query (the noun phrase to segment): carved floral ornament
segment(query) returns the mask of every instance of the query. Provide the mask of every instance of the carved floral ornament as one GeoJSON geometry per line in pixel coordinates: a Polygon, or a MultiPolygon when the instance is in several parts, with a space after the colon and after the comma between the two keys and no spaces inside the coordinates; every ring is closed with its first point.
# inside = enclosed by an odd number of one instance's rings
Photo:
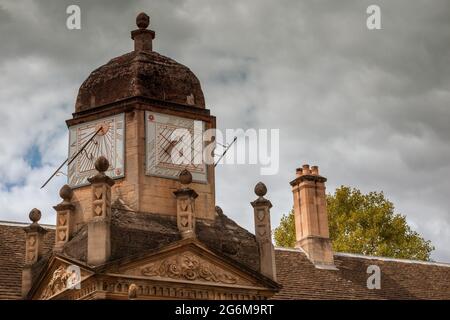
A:
{"type": "Polygon", "coordinates": [[[238,278],[230,273],[219,268],[191,253],[187,252],[173,257],[170,257],[161,261],[149,264],[141,269],[141,274],[147,276],[153,276],[166,277],[174,279],[181,279],[193,281],[200,280],[211,282],[230,284],[234,284],[238,282],[238,278]]]}
{"type": "Polygon", "coordinates": [[[61,265],[53,271],[52,276],[49,281],[42,294],[40,299],[48,299],[57,294],[67,289],[72,289],[74,288],[79,289],[79,285],[81,280],[81,275],[79,267],[72,265],[69,266],[61,265]]]}
{"type": "Polygon", "coordinates": [[[50,280],[43,292],[41,298],[42,299],[47,299],[56,294],[63,291],[67,286],[67,281],[70,277],[70,273],[67,271],[67,267],[62,265],[61,265],[54,271],[50,280]]]}

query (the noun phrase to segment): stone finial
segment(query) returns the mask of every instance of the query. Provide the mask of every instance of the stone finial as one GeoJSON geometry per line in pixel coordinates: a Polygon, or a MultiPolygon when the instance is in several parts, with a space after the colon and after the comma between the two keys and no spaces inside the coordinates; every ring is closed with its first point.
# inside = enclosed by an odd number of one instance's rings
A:
{"type": "Polygon", "coordinates": [[[107,158],[103,156],[100,156],[95,162],[95,168],[99,173],[103,173],[107,171],[109,167],[109,162],[107,158]]]}
{"type": "Polygon", "coordinates": [[[138,14],[136,18],[136,25],[137,25],[139,29],[147,29],[150,23],[150,18],[146,13],[142,12],[138,14]]]}
{"type": "Polygon", "coordinates": [[[185,169],[180,172],[179,176],[179,180],[183,187],[173,192],[177,200],[177,225],[182,237],[182,238],[186,238],[195,237],[195,200],[199,195],[192,189],[186,186],[192,182],[192,174],[187,170],[185,169]]]}
{"type": "Polygon", "coordinates": [[[256,195],[260,197],[264,197],[265,196],[267,192],[267,188],[265,184],[261,182],[258,182],[255,186],[254,191],[256,195]]]}
{"type": "Polygon", "coordinates": [[[152,41],[155,37],[155,32],[147,29],[150,23],[150,19],[148,15],[142,12],[136,17],[136,24],[139,29],[131,31],[131,37],[134,41],[134,50],[138,52],[143,51],[152,51],[152,41]]]}
{"type": "Polygon", "coordinates": [[[47,232],[47,230],[40,226],[38,222],[41,217],[41,211],[35,208],[29,212],[29,217],[32,222],[29,226],[22,229],[26,232],[25,241],[25,264],[22,271],[22,297],[26,297],[32,285],[32,267],[43,255],[45,250],[44,247],[44,237],[47,232]]]}
{"type": "Polygon", "coordinates": [[[36,208],[35,208],[31,210],[29,214],[29,218],[32,222],[33,224],[37,224],[38,222],[41,218],[41,211],[36,208]]]}
{"type": "Polygon", "coordinates": [[[60,190],[59,194],[61,198],[62,198],[64,203],[70,203],[70,202],[73,197],[74,193],[72,189],[69,185],[65,184],[60,190]]]}
{"type": "Polygon", "coordinates": [[[74,230],[74,219],[73,215],[75,210],[75,206],[71,201],[73,197],[74,193],[72,189],[68,185],[64,185],[60,190],[59,194],[63,201],[52,208],[57,212],[56,221],[55,244],[54,251],[61,251],[64,245],[69,241],[73,234],[74,230]]]}
{"type": "Polygon", "coordinates": [[[107,158],[103,156],[98,157],[96,160],[94,165],[95,169],[99,172],[94,176],[87,179],[92,184],[101,183],[105,183],[109,185],[109,186],[113,186],[115,181],[104,173],[109,169],[109,162],[107,158]]]}
{"type": "Polygon", "coordinates": [[[95,161],[95,167],[98,172],[96,175],[87,179],[91,184],[92,201],[91,214],[88,220],[88,237],[87,260],[88,264],[93,265],[99,265],[105,263],[109,259],[111,252],[110,226],[111,214],[111,188],[115,183],[113,179],[105,174],[109,167],[109,162],[105,157],[101,156],[95,161]]]}
{"type": "Polygon", "coordinates": [[[179,182],[184,185],[188,185],[188,184],[192,183],[192,174],[186,169],[185,169],[181,171],[179,175],[179,182]]]}
{"type": "Polygon", "coordinates": [[[260,272],[270,278],[276,281],[275,256],[271,236],[271,232],[270,209],[272,205],[270,201],[264,197],[267,192],[267,188],[264,183],[260,182],[256,184],[254,189],[255,193],[258,197],[255,201],[251,202],[251,204],[254,209],[255,235],[259,246],[260,264],[260,272]]]}
{"type": "Polygon", "coordinates": [[[30,265],[36,262],[43,253],[43,237],[47,231],[42,227],[38,223],[41,217],[41,211],[35,208],[29,212],[29,217],[32,222],[29,226],[25,227],[24,230],[26,234],[26,251],[25,262],[30,265]]]}

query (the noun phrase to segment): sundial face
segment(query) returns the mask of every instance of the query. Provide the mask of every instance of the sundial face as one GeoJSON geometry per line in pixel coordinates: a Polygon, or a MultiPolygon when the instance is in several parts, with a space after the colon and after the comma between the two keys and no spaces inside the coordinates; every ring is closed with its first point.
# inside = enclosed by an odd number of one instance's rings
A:
{"type": "Polygon", "coordinates": [[[78,154],[73,162],[68,166],[68,184],[73,188],[82,186],[88,184],[87,178],[91,177],[96,174],[94,163],[98,157],[103,156],[109,160],[110,166],[105,173],[113,179],[124,177],[124,114],[117,115],[73,126],[69,131],[69,161],[76,155],[91,138],[95,135],[91,142],[89,142],[82,152],[78,154]],[[97,135],[94,134],[98,131],[97,135]]]}
{"type": "Polygon", "coordinates": [[[174,179],[178,179],[179,173],[185,168],[192,173],[193,181],[207,183],[207,178],[206,165],[203,160],[203,133],[205,129],[205,123],[201,121],[148,111],[145,112],[146,129],[146,174],[148,175],[174,179]],[[179,128],[178,132],[184,132],[190,135],[190,138],[179,136],[173,132],[179,128]]]}

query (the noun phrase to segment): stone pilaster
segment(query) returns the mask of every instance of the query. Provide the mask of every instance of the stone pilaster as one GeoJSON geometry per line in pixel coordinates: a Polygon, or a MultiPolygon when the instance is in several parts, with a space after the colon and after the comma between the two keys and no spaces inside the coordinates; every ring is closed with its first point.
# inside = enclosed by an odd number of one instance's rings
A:
{"type": "Polygon", "coordinates": [[[87,180],[91,183],[92,197],[92,211],[88,223],[88,237],[87,260],[88,264],[93,265],[100,265],[106,262],[109,258],[111,253],[110,234],[111,212],[111,188],[114,184],[114,180],[105,174],[109,167],[109,162],[105,157],[101,156],[95,161],[95,167],[98,172],[96,175],[87,180]]]}
{"type": "Polygon", "coordinates": [[[74,228],[74,219],[73,215],[75,210],[75,206],[71,202],[73,195],[73,191],[68,185],[64,185],[60,190],[60,197],[64,200],[57,205],[53,207],[57,213],[56,220],[56,225],[55,244],[54,251],[61,251],[63,247],[71,238],[73,234],[74,228]]]}
{"type": "Polygon", "coordinates": [[[35,208],[30,211],[29,217],[32,222],[29,226],[25,227],[24,230],[26,234],[25,253],[25,262],[24,267],[22,273],[22,296],[25,297],[28,293],[31,287],[32,283],[31,267],[41,258],[44,252],[44,235],[48,232],[44,228],[40,226],[38,222],[41,217],[41,212],[35,208]]]}
{"type": "Polygon", "coordinates": [[[334,266],[333,251],[329,234],[328,217],[326,205],[325,183],[327,179],[319,174],[319,170],[317,166],[304,165],[302,168],[297,169],[296,173],[297,177],[291,183],[294,200],[294,210],[296,237],[296,247],[302,248],[307,254],[309,259],[317,266],[334,266]]]}
{"type": "Polygon", "coordinates": [[[186,186],[192,182],[192,176],[188,170],[184,170],[180,173],[179,180],[183,186],[179,189],[174,192],[174,194],[177,200],[177,227],[180,232],[183,239],[188,238],[195,237],[195,200],[199,195],[192,189],[186,186]]]}
{"type": "Polygon", "coordinates": [[[271,202],[263,196],[268,192],[266,186],[260,181],[255,187],[255,194],[259,197],[254,201],[250,203],[254,209],[255,235],[259,247],[260,259],[260,272],[266,276],[276,281],[276,275],[275,254],[274,247],[272,243],[271,231],[270,210],[272,206],[271,202]]]}

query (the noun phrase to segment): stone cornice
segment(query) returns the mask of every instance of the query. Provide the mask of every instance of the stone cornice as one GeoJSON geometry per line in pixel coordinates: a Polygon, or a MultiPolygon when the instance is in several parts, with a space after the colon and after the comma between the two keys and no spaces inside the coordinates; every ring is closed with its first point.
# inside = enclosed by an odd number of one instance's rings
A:
{"type": "Polygon", "coordinates": [[[302,175],[291,181],[290,184],[292,186],[298,185],[300,183],[304,181],[308,181],[324,183],[328,180],[324,177],[319,175],[302,175]]]}

